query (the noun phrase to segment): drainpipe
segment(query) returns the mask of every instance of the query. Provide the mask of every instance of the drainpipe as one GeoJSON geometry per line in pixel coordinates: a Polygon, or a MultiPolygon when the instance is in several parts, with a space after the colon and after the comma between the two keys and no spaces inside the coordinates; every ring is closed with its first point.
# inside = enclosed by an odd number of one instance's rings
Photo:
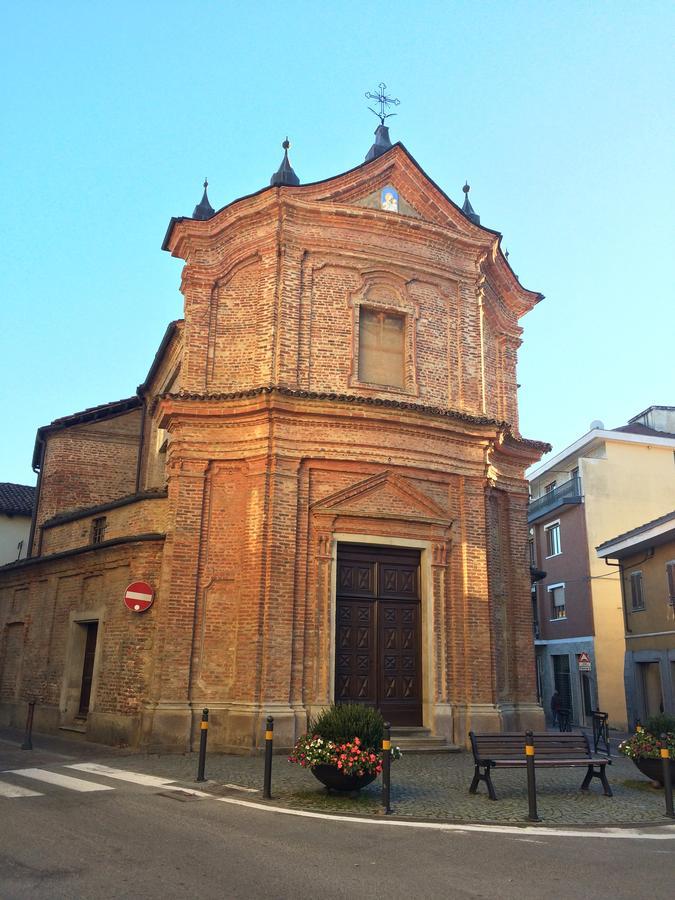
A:
{"type": "Polygon", "coordinates": [[[28,542],[27,557],[33,557],[33,544],[35,533],[37,515],[40,497],[42,477],[44,465],[44,461],[46,446],[44,439],[40,440],[40,461],[37,467],[33,466],[33,472],[38,471],[38,478],[36,487],[35,496],[28,542]]]}
{"type": "Polygon", "coordinates": [[[622,561],[619,559],[617,563],[610,562],[609,558],[605,558],[605,564],[610,567],[618,568],[620,579],[620,587],[622,607],[622,611],[625,633],[633,633],[628,623],[627,607],[624,588],[624,571],[622,561]]]}
{"type": "MultiPolygon", "coordinates": [[[[622,561],[619,557],[616,563],[610,562],[609,558],[605,558],[605,564],[610,567],[618,568],[620,577],[620,585],[623,617],[624,621],[625,633],[631,634],[632,630],[628,623],[628,618],[627,603],[625,595],[624,582],[624,576],[625,572],[622,561]]],[[[641,565],[654,555],[654,549],[650,548],[645,554],[642,560],[637,561],[628,567],[631,568],[641,565]]]]}
{"type": "Polygon", "coordinates": [[[141,413],[140,434],[136,472],[136,481],[135,488],[136,494],[140,492],[141,475],[143,448],[144,450],[144,440],[146,413],[146,399],[139,394],[139,397],[143,400],[143,404],[141,413]]]}

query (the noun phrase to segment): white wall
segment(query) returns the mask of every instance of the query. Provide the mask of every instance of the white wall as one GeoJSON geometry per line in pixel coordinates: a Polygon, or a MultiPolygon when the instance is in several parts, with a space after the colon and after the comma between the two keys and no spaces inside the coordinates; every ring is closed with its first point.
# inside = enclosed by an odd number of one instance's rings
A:
{"type": "Polygon", "coordinates": [[[29,516],[9,516],[0,512],[0,566],[16,561],[19,556],[17,547],[19,542],[23,541],[20,558],[25,558],[27,554],[28,542],[31,520],[29,516]]]}

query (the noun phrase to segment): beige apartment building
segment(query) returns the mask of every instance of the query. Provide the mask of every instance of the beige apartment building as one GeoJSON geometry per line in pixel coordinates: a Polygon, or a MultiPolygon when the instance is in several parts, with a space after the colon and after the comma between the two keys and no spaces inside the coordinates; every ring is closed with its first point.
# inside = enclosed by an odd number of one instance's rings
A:
{"type": "Polygon", "coordinates": [[[675,509],[667,514],[606,541],[596,549],[598,557],[618,566],[621,578],[625,631],[625,658],[624,665],[626,701],[630,726],[660,713],[675,715],[675,509]]]}
{"type": "Polygon", "coordinates": [[[556,688],[575,723],[587,724],[593,707],[608,712],[611,726],[624,729],[628,722],[624,684],[625,626],[618,569],[597,556],[595,548],[625,531],[671,511],[675,506],[675,407],[653,406],[629,420],[627,425],[607,430],[601,422],[594,422],[588,433],[535,469],[529,476],[531,499],[528,510],[531,563],[547,575],[533,586],[533,607],[539,696],[549,717],[551,695],[556,688]]]}

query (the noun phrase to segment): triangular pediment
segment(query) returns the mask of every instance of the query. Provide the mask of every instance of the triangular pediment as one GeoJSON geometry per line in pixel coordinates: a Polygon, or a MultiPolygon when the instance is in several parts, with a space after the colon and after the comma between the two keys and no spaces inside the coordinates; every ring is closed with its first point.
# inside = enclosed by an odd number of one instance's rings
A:
{"type": "Polygon", "coordinates": [[[343,516],[377,518],[390,518],[430,522],[446,525],[451,523],[448,512],[415,487],[406,479],[393,473],[385,472],[369,477],[316,502],[312,507],[315,512],[343,516]]]}
{"type": "Polygon", "coordinates": [[[416,218],[460,232],[488,245],[494,232],[476,226],[465,217],[458,205],[447,196],[426,174],[401,144],[396,144],[388,151],[377,158],[354,169],[326,181],[307,186],[304,191],[305,198],[311,193],[319,201],[371,208],[392,215],[402,215],[416,218]]]}
{"type": "Polygon", "coordinates": [[[375,190],[363,197],[353,201],[353,205],[379,210],[393,214],[409,216],[415,218],[422,218],[420,213],[393,184],[387,183],[381,188],[375,190]]]}

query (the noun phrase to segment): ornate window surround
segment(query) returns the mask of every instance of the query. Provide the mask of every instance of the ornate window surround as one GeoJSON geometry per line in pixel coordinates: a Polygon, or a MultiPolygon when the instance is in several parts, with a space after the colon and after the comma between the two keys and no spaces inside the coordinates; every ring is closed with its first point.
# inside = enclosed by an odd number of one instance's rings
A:
{"type": "Polygon", "coordinates": [[[349,387],[380,393],[384,392],[410,396],[419,396],[417,372],[416,333],[416,323],[419,316],[419,305],[410,298],[406,280],[387,271],[375,270],[362,273],[362,282],[359,288],[348,297],[348,304],[352,311],[352,341],[349,376],[348,381],[349,387]],[[401,315],[404,319],[404,387],[366,382],[359,380],[359,353],[360,315],[361,307],[401,315]]]}

